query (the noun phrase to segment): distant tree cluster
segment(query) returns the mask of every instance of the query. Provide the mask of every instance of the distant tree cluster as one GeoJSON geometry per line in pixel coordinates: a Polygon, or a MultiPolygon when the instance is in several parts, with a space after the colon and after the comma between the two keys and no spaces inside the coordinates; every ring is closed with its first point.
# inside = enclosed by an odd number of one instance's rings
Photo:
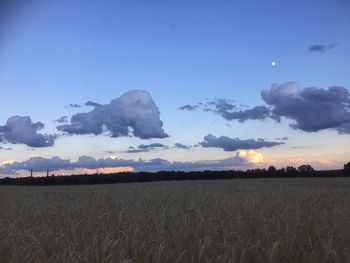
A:
{"type": "Polygon", "coordinates": [[[89,175],[83,174],[79,175],[61,176],[29,177],[11,178],[7,177],[3,179],[0,179],[0,185],[66,185],[89,184],[106,184],[119,183],[142,182],[159,181],[182,180],[205,180],[226,179],[249,178],[275,178],[298,177],[327,177],[350,176],[350,162],[344,165],[344,170],[316,171],[309,165],[302,165],[296,168],[292,166],[288,166],[284,168],[278,169],[273,166],[268,167],[268,169],[263,168],[249,169],[245,171],[238,170],[218,171],[194,171],[190,172],[174,171],[160,171],[155,173],[147,172],[139,172],[135,173],[129,172],[109,174],[97,174],[89,175]]]}

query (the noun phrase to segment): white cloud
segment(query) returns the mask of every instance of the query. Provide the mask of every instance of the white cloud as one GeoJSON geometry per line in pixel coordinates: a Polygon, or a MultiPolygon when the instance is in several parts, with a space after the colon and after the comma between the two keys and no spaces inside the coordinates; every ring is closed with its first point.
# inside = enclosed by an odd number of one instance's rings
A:
{"type": "Polygon", "coordinates": [[[70,124],[57,126],[57,129],[65,132],[69,134],[93,134],[98,135],[102,133],[105,127],[110,132],[110,137],[116,137],[132,135],[141,139],[158,138],[163,138],[168,137],[162,127],[163,123],[160,119],[160,113],[158,108],[148,92],[141,90],[132,90],[123,94],[118,98],[113,100],[108,104],[102,105],[95,107],[92,111],[85,113],[79,113],[72,116],[70,124]]]}

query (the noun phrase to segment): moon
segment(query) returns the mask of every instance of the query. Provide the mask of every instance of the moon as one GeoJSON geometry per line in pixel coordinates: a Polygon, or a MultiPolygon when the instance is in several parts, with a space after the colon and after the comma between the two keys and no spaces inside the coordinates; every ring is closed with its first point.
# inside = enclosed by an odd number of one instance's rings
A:
{"type": "Polygon", "coordinates": [[[275,61],[272,61],[271,64],[273,67],[277,64],[276,63],[275,61]]]}

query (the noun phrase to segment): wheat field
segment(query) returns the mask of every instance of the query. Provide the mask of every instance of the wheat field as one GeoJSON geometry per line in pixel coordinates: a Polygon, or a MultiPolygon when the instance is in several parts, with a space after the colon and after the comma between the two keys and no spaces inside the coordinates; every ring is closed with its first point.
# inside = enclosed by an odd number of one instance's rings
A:
{"type": "Polygon", "coordinates": [[[293,178],[288,179],[242,179],[238,180],[163,182],[105,185],[36,187],[0,187],[0,262],[189,262],[350,262],[350,180],[346,178],[293,178]]]}

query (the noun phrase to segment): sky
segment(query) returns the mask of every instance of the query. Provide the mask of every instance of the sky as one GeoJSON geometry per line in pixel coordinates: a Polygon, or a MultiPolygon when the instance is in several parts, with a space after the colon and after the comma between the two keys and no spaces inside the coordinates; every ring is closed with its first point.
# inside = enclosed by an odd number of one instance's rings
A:
{"type": "Polygon", "coordinates": [[[82,1],[5,0],[0,3],[0,176],[26,176],[32,168],[38,176],[48,171],[58,174],[128,171],[249,169],[265,167],[310,164],[317,169],[339,169],[350,160],[350,73],[350,4],[347,0],[299,1],[181,1],[82,1]]]}

